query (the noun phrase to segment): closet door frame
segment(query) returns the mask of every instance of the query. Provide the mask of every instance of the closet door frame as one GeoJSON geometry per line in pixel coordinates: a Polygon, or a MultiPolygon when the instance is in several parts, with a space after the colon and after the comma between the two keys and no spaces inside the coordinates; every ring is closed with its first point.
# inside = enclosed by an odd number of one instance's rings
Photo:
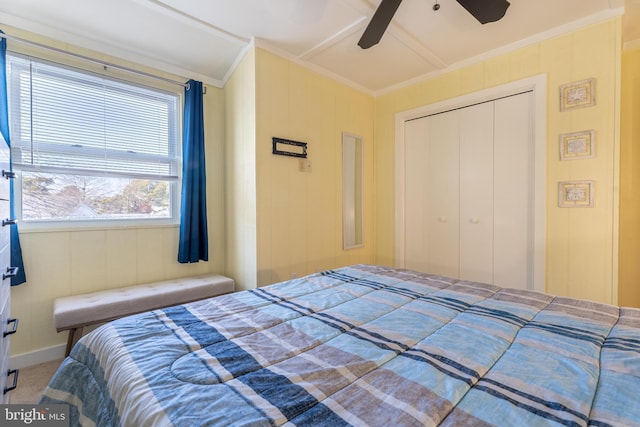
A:
{"type": "Polygon", "coordinates": [[[405,122],[417,118],[496,99],[528,91],[532,92],[533,142],[533,219],[531,234],[533,238],[532,249],[532,278],[533,290],[542,292],[546,291],[546,182],[547,122],[547,78],[545,74],[502,85],[409,110],[396,113],[395,118],[395,267],[405,268],[405,164],[405,137],[404,130],[405,122]]]}

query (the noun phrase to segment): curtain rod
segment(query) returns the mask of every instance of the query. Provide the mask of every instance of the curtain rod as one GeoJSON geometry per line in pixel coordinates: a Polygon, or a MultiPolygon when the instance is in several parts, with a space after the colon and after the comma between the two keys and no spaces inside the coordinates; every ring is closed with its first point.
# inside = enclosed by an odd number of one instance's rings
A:
{"type": "Polygon", "coordinates": [[[43,44],[18,37],[7,35],[1,32],[0,33],[0,38],[4,38],[6,39],[24,43],[74,57],[107,67],[109,67],[129,72],[173,84],[185,87],[187,89],[189,88],[189,84],[162,77],[149,73],[120,65],[99,60],[86,56],[43,44]]]}

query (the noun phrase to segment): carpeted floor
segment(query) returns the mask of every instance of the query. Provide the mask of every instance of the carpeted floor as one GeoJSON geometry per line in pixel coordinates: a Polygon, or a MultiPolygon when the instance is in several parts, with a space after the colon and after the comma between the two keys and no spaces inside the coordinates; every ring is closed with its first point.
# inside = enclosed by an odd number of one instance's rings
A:
{"type": "Polygon", "coordinates": [[[18,385],[16,389],[10,392],[9,401],[13,404],[37,404],[46,386],[60,364],[63,360],[56,360],[47,363],[21,368],[19,371],[18,385]]]}

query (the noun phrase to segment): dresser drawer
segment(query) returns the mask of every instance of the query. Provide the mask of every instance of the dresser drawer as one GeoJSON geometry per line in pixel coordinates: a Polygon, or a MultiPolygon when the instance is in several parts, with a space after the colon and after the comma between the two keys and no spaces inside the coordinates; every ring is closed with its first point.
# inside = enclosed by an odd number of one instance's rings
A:
{"type": "Polygon", "coordinates": [[[8,351],[11,336],[15,326],[13,323],[9,324],[10,316],[10,305],[8,302],[0,314],[0,330],[3,332],[0,336],[0,345],[2,348],[0,351],[0,355],[4,355],[4,351],[8,351]]]}
{"type": "Polygon", "coordinates": [[[4,393],[5,388],[6,389],[8,380],[9,362],[9,356],[10,358],[9,349],[9,340],[2,339],[0,346],[0,403],[8,403],[8,394],[4,393]]]}
{"type": "MultiPolygon", "coordinates": [[[[5,305],[9,306],[11,280],[9,276],[5,279],[1,280],[0,285],[0,310],[4,309],[5,305]]],[[[10,259],[11,255],[10,250],[10,246],[8,245],[0,250],[0,275],[6,276],[10,267],[10,259]]]]}
{"type": "Polygon", "coordinates": [[[8,178],[10,173],[10,165],[9,150],[7,146],[0,140],[0,199],[5,200],[9,200],[10,197],[9,192],[9,187],[10,179],[8,178]]]}
{"type": "Polygon", "coordinates": [[[10,356],[8,340],[6,342],[7,345],[3,347],[1,351],[2,363],[0,363],[0,402],[5,404],[9,402],[9,395],[10,391],[16,388],[18,380],[18,374],[17,370],[10,370],[8,365],[10,356]]]}
{"type": "Polygon", "coordinates": [[[8,301],[0,313],[0,330],[2,331],[2,335],[0,335],[0,402],[4,403],[8,403],[8,395],[3,391],[9,386],[8,382],[14,380],[9,378],[8,371],[9,373],[10,347],[10,339],[12,334],[5,335],[5,333],[13,332],[15,323],[9,324],[8,322],[10,314],[10,305],[8,301]]]}
{"type": "Polygon", "coordinates": [[[4,248],[4,247],[10,243],[10,231],[12,220],[10,217],[10,210],[9,201],[7,201],[0,199],[0,249],[4,248]]]}

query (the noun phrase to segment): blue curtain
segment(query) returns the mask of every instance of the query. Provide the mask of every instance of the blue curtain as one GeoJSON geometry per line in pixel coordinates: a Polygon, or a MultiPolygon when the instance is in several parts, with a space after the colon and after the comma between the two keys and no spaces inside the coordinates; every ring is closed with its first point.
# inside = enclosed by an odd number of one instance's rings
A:
{"type": "Polygon", "coordinates": [[[183,156],[180,230],[178,262],[183,263],[199,262],[199,260],[208,261],[208,240],[206,202],[206,184],[204,138],[203,89],[201,82],[190,80],[185,90],[183,132],[183,156]]]}
{"type": "MultiPolygon", "coordinates": [[[[6,73],[6,40],[3,36],[0,40],[0,131],[10,147],[10,138],[8,114],[7,84],[6,73]]],[[[26,282],[26,279],[18,230],[18,224],[10,225],[11,259],[11,266],[18,268],[17,273],[11,280],[11,287],[26,282]]],[[[14,194],[14,182],[10,179],[10,194],[11,198],[10,209],[10,218],[15,219],[14,194]]],[[[0,30],[0,33],[5,33],[0,30]]]]}

